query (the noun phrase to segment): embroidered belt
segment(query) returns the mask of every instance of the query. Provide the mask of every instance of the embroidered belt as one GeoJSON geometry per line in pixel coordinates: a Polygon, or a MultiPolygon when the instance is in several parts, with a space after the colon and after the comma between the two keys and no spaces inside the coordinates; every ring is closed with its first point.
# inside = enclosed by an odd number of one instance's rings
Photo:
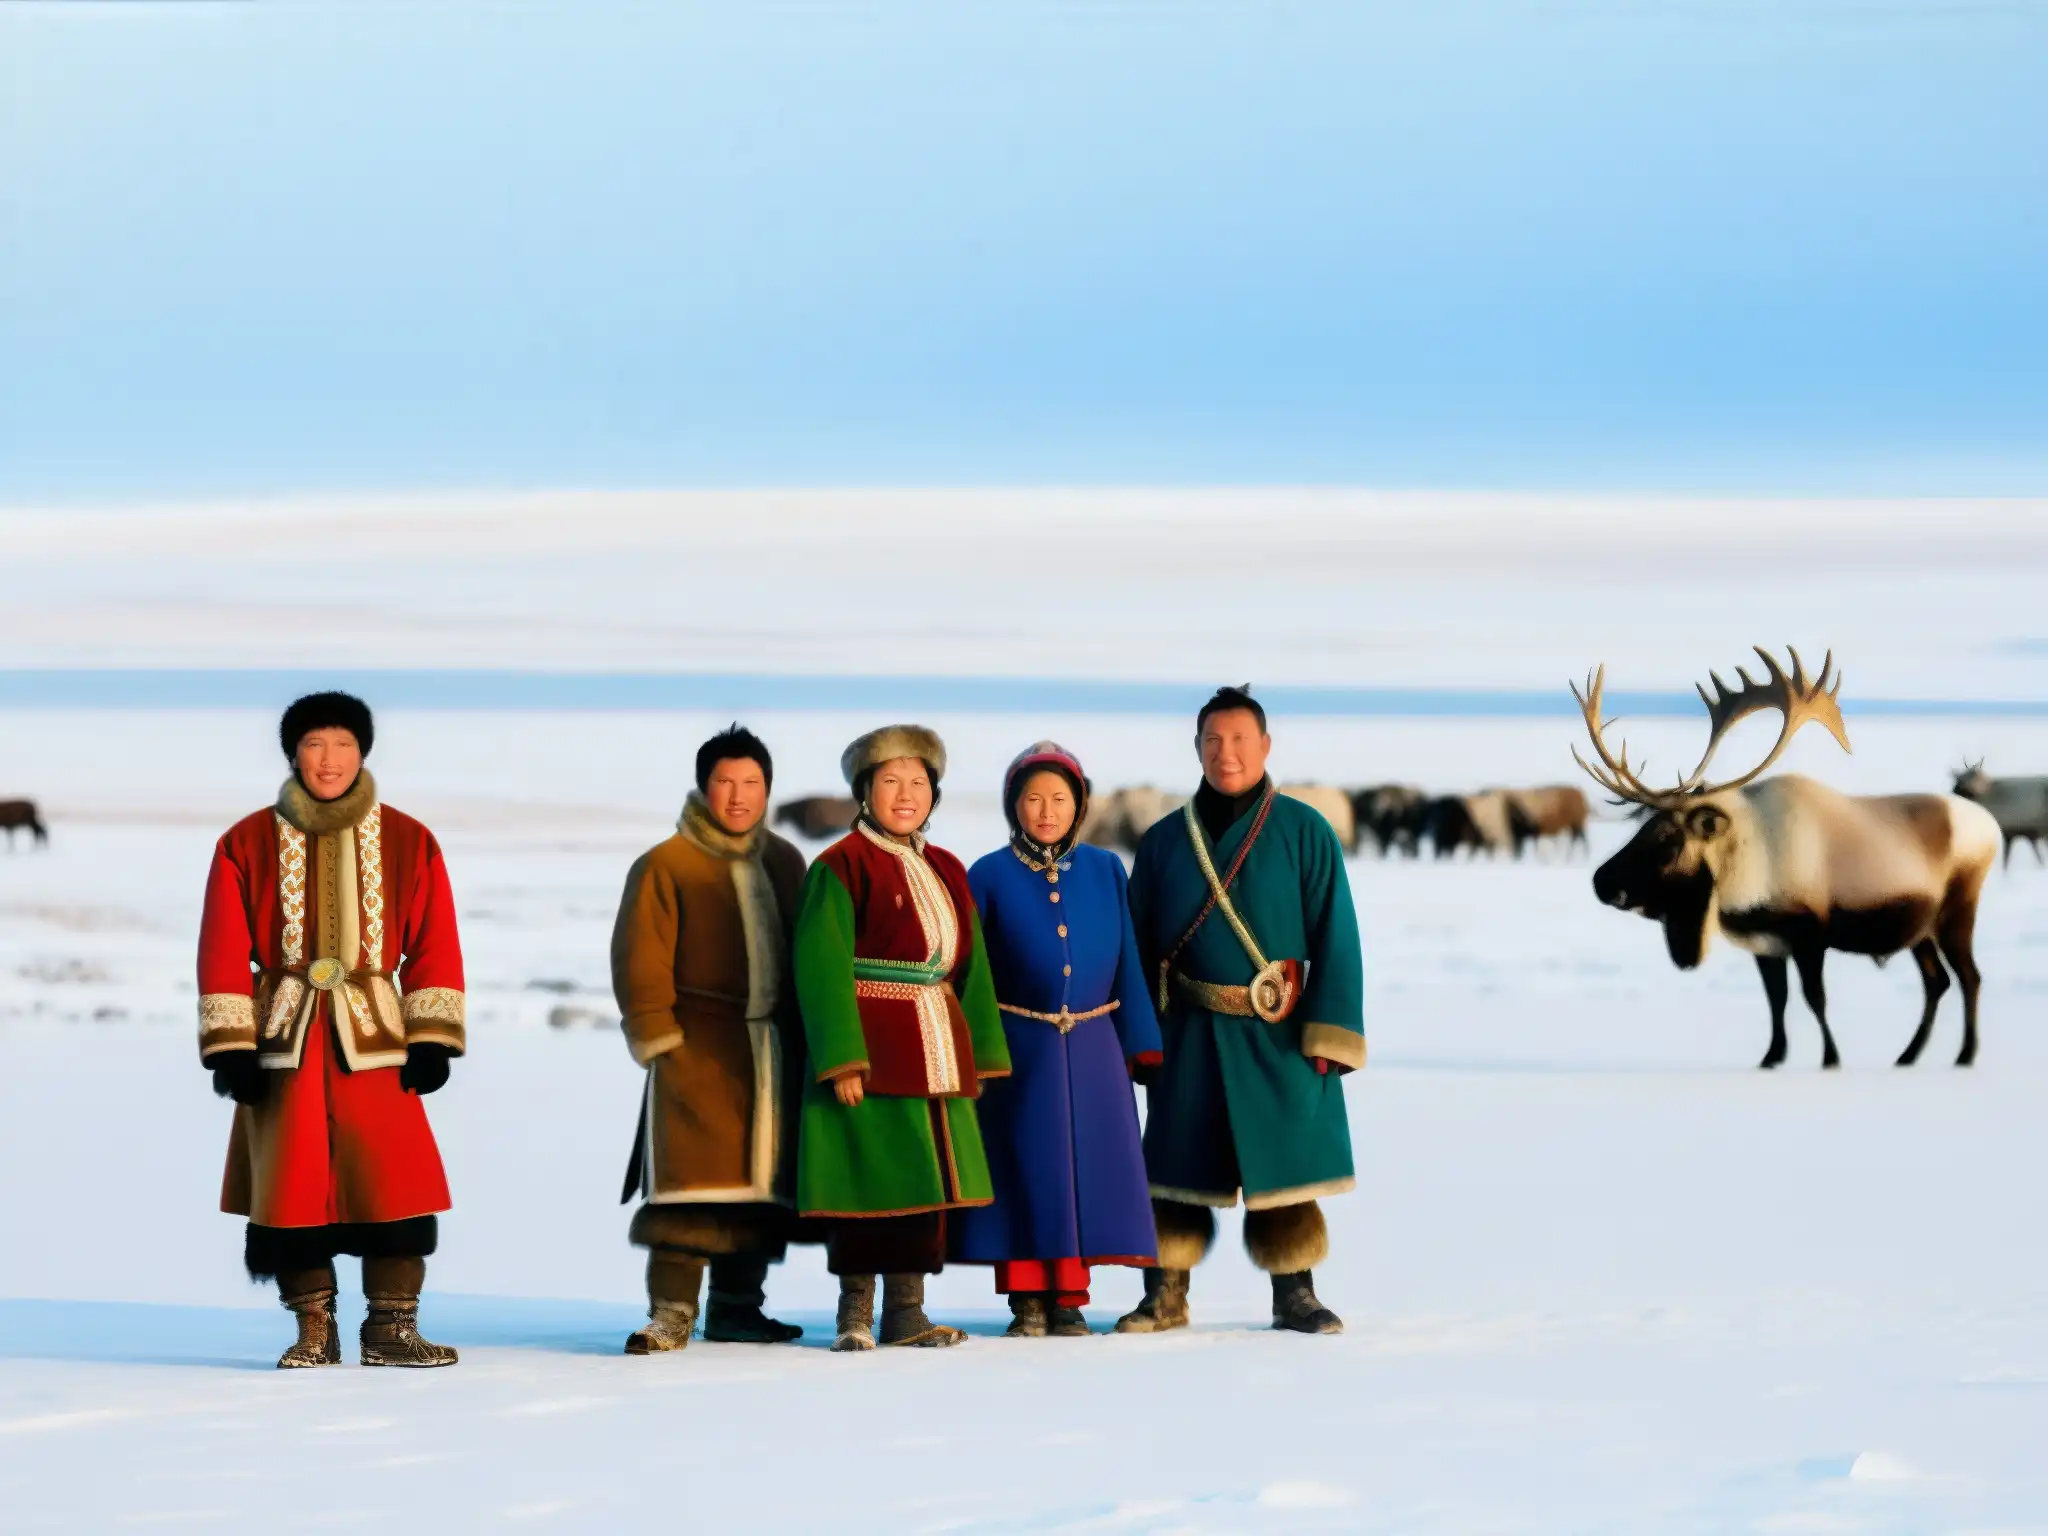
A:
{"type": "MultiPolygon", "coordinates": [[[[1238,1017],[1257,1018],[1269,1023],[1281,1022],[1299,991],[1298,983],[1278,990],[1281,996],[1262,995],[1261,989],[1271,984],[1264,971],[1251,985],[1223,985],[1193,978],[1176,971],[1169,973],[1172,995],[1212,1012],[1238,1017]],[[1284,1001],[1285,1007],[1275,1006],[1284,1001]]],[[[1280,962],[1272,969],[1297,967],[1298,962],[1280,962]]]]}
{"type": "Polygon", "coordinates": [[[320,993],[338,994],[337,1003],[355,1023],[360,1034],[369,1040],[381,1029],[405,1035],[402,1024],[387,1016],[386,995],[396,1000],[389,971],[347,968],[338,958],[326,957],[307,962],[261,969],[258,986],[269,985],[270,999],[262,1032],[265,1039],[275,1040],[286,1035],[287,1024],[294,1035],[310,1021],[316,996],[320,993]]]}
{"type": "Polygon", "coordinates": [[[920,997],[947,987],[948,983],[943,978],[930,981],[882,980],[856,976],[854,987],[856,998],[864,998],[915,1001],[920,997]]]}
{"type": "Polygon", "coordinates": [[[852,971],[857,981],[882,982],[913,986],[932,986],[946,979],[953,967],[936,961],[904,961],[855,957],[852,962],[852,971]]]}
{"type": "Polygon", "coordinates": [[[1106,1016],[1120,1008],[1120,1000],[1111,1000],[1108,1004],[1077,1014],[1063,1008],[1059,1013],[1039,1012],[1000,1002],[999,1009],[1005,1013],[1055,1025],[1062,1034],[1068,1033],[1077,1024],[1106,1016]]]}

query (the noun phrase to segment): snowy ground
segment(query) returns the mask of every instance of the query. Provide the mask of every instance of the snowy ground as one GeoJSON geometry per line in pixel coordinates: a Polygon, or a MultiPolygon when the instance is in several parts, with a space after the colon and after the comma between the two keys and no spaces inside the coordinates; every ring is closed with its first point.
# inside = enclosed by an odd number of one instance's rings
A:
{"type": "MultiPolygon", "coordinates": [[[[977,1333],[960,1351],[840,1358],[824,1350],[833,1288],[814,1252],[775,1273],[771,1302],[812,1331],[802,1349],[693,1346],[684,1356],[630,1361],[616,1351],[642,1310],[617,1194],[639,1082],[614,1031],[548,1027],[554,1008],[604,1009],[605,940],[625,864],[671,824],[705,717],[387,712],[374,761],[389,799],[434,824],[450,853],[470,959],[473,1051],[431,1106],[457,1196],[429,1282],[428,1330],[465,1351],[448,1373],[271,1372],[289,1321],[239,1274],[237,1223],[213,1212],[228,1118],[194,1061],[190,948],[210,842],[282,777],[266,713],[0,711],[0,792],[35,791],[53,810],[53,846],[0,860],[0,1527],[255,1526],[311,1499],[327,1522],[404,1528],[1041,1530],[2048,1531],[2048,1257],[2040,1179],[2048,1163],[2048,877],[2025,856],[1987,892],[1979,951],[1987,977],[1981,1065],[1957,1073],[1954,998],[1920,1069],[1890,1068],[1918,1013],[1912,969],[1836,961],[1830,979],[1846,1070],[1822,1076],[1813,1026],[1795,1011],[1788,1071],[1754,1072],[1768,1032],[1753,967],[1723,951],[1697,976],[1672,972],[1651,926],[1593,905],[1586,862],[1352,865],[1369,962],[1371,1067],[1349,1080],[1361,1188],[1329,1206],[1335,1251],[1318,1287],[1350,1324],[1337,1341],[1273,1336],[1233,1218],[1195,1287],[1196,1330],[1167,1338],[1005,1342],[985,1271],[955,1270],[933,1286],[936,1310],[977,1333]]],[[[1196,626],[1156,579],[1106,637],[1054,637],[1043,671],[1392,682],[1412,663],[1436,680],[1532,686],[1607,659],[1664,687],[1778,633],[1843,645],[1852,685],[1899,696],[2038,697],[2039,532],[1959,512],[1951,527],[1976,554],[1894,603],[1918,578],[1904,512],[1866,518],[1883,558],[1833,569],[1814,602],[1864,637],[1857,651],[1788,594],[1770,605],[1724,567],[1656,578],[1655,540],[1626,549],[1628,623],[1496,571],[1479,591],[1455,580],[1455,540],[1331,575],[1270,639],[1188,663],[1175,648],[1196,626]],[[1669,625],[1634,628],[1661,592],[1669,625]]],[[[0,665],[318,664],[333,635],[294,616],[311,568],[287,539],[216,566],[222,524],[139,525],[95,558],[59,526],[0,519],[0,545],[35,576],[0,615],[0,665]]],[[[725,666],[741,601],[726,587],[608,631],[602,595],[575,575],[543,604],[560,541],[451,593],[442,616],[402,603],[414,648],[384,663],[573,665],[725,666]],[[709,639],[666,650],[697,613],[709,639]]],[[[1280,772],[1349,783],[1401,776],[1444,787],[1565,777],[1564,721],[1279,721],[1280,772]]],[[[1106,782],[1189,783],[1186,721],[1148,716],[938,718],[956,756],[937,835],[968,856],[997,843],[1000,764],[1038,734],[1067,740],[1106,782]]],[[[1797,764],[1848,788],[1937,788],[1963,755],[2048,767],[2048,721],[1856,719],[1854,758],[1804,742],[1797,764]]],[[[915,621],[957,627],[959,642],[919,670],[993,671],[1028,658],[1027,607],[984,615],[955,595],[915,621]]],[[[785,795],[831,788],[838,747],[872,718],[765,715],[785,795]]],[[[897,615],[843,642],[790,618],[781,665],[817,668],[884,641],[897,615]]],[[[1813,546],[1818,523],[1745,524],[1742,549],[1813,546]]],[[[1135,1299],[1135,1279],[1111,1275],[1096,1292],[1099,1327],[1135,1299]]],[[[1668,764],[1698,736],[1674,720],[1643,739],[1668,764]]],[[[1280,507],[1276,537],[1308,549],[1300,507],[1280,507]]],[[[1285,618],[1283,598],[1258,585],[1246,602],[1285,618]]]]}

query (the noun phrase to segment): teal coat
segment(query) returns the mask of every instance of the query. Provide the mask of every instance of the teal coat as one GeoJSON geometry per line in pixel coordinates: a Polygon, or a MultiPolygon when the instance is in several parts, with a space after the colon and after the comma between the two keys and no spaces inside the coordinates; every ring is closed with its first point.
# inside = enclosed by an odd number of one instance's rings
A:
{"type": "MultiPolygon", "coordinates": [[[[1328,824],[1314,808],[1277,795],[1263,830],[1229,894],[1268,959],[1306,961],[1304,992],[1288,1019],[1276,1024],[1209,1011],[1172,996],[1160,1014],[1165,1061],[1149,1091],[1144,1147],[1153,1194],[1161,1198],[1228,1207],[1242,1194],[1249,1209],[1277,1207],[1352,1188],[1354,1168],[1341,1073],[1319,1074],[1313,1057],[1350,1069],[1365,1064],[1362,951],[1342,849],[1328,824]]],[[[1153,825],[1141,843],[1129,889],[1139,945],[1157,1001],[1161,965],[1207,901],[1208,889],[1181,814],[1153,825]]],[[[1174,964],[1188,977],[1223,985],[1248,985],[1256,970],[1225,918],[1212,911],[1174,964]]],[[[1219,876],[1224,875],[1257,816],[1255,808],[1229,827],[1211,852],[1219,876]]]]}

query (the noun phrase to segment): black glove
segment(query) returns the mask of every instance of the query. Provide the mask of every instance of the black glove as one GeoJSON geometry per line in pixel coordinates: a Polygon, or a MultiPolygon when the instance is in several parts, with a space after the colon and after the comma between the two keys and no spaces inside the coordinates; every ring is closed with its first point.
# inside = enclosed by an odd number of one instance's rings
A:
{"type": "Polygon", "coordinates": [[[212,1069],[214,1091],[220,1097],[232,1097],[239,1105],[255,1105],[264,1098],[268,1087],[268,1079],[255,1050],[235,1050],[217,1057],[212,1069]]]}
{"type": "Polygon", "coordinates": [[[420,1042],[408,1045],[406,1062],[400,1069],[400,1084],[406,1090],[423,1096],[433,1093],[445,1085],[449,1076],[450,1048],[439,1043],[420,1042]]]}

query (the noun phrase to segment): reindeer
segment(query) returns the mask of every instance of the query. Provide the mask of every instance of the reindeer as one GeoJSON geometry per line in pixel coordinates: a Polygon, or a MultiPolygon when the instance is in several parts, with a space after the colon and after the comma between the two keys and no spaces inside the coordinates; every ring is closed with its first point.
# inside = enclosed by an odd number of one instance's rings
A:
{"type": "Polygon", "coordinates": [[[6,830],[10,852],[13,848],[15,832],[20,829],[28,830],[37,846],[47,846],[48,832],[33,801],[25,799],[0,801],[0,829],[6,830]]]}
{"type": "Polygon", "coordinates": [[[2009,867],[2013,846],[2023,840],[2030,844],[2038,864],[2043,863],[2042,838],[2048,835],[2048,777],[1991,778],[1981,760],[1968,764],[1954,777],[1954,793],[1983,806],[1996,820],[2005,843],[2001,867],[2009,867]]]}
{"type": "Polygon", "coordinates": [[[834,796],[811,796],[785,802],[776,807],[774,825],[789,827],[808,840],[818,840],[839,835],[850,829],[859,810],[857,803],[849,798],[834,796]]]}
{"type": "Polygon", "coordinates": [[[1588,848],[1586,829],[1590,809],[1583,791],[1571,785],[1550,785],[1529,789],[1507,791],[1506,795],[1515,857],[1521,858],[1527,845],[1533,842],[1540,848],[1548,838],[1559,837],[1565,840],[1568,852],[1588,848]]]}
{"type": "Polygon", "coordinates": [[[1849,797],[1800,775],[1761,778],[1805,724],[1820,723],[1846,751],[1851,749],[1837,702],[1841,683],[1830,652],[1817,678],[1809,680],[1795,650],[1790,674],[1758,647],[1767,675],[1760,683],[1739,668],[1735,691],[1710,672],[1715,692],[1698,689],[1709,715],[1710,739],[1697,767],[1670,789],[1650,789],[1629,764],[1627,743],[1611,751],[1602,714],[1603,666],[1589,677],[1585,692],[1573,687],[1600,766],[1572,756],[1617,803],[1640,807],[1646,819],[1627,845],[1594,873],[1594,892],[1603,903],[1662,922],[1669,956],[1681,970],[1699,965],[1716,930],[1756,958],[1772,1015],[1772,1039],[1760,1066],[1773,1069],[1786,1058],[1787,958],[1796,966],[1805,1000],[1821,1026],[1824,1068],[1839,1067],[1839,1055],[1826,1018],[1822,963],[1829,949],[1884,959],[1910,949],[1922,975],[1925,996],[1922,1018],[1897,1065],[1916,1063],[1928,1040],[1952,968],[1962,990],[1965,1028],[1957,1066],[1971,1065],[1977,1053],[1980,976],[1971,948],[1979,894],[1999,849],[1998,825],[1984,809],[1956,796],[1849,797]],[[1755,769],[1723,783],[1706,783],[1707,767],[1732,725],[1765,710],[1782,715],[1779,739],[1755,769]]]}

